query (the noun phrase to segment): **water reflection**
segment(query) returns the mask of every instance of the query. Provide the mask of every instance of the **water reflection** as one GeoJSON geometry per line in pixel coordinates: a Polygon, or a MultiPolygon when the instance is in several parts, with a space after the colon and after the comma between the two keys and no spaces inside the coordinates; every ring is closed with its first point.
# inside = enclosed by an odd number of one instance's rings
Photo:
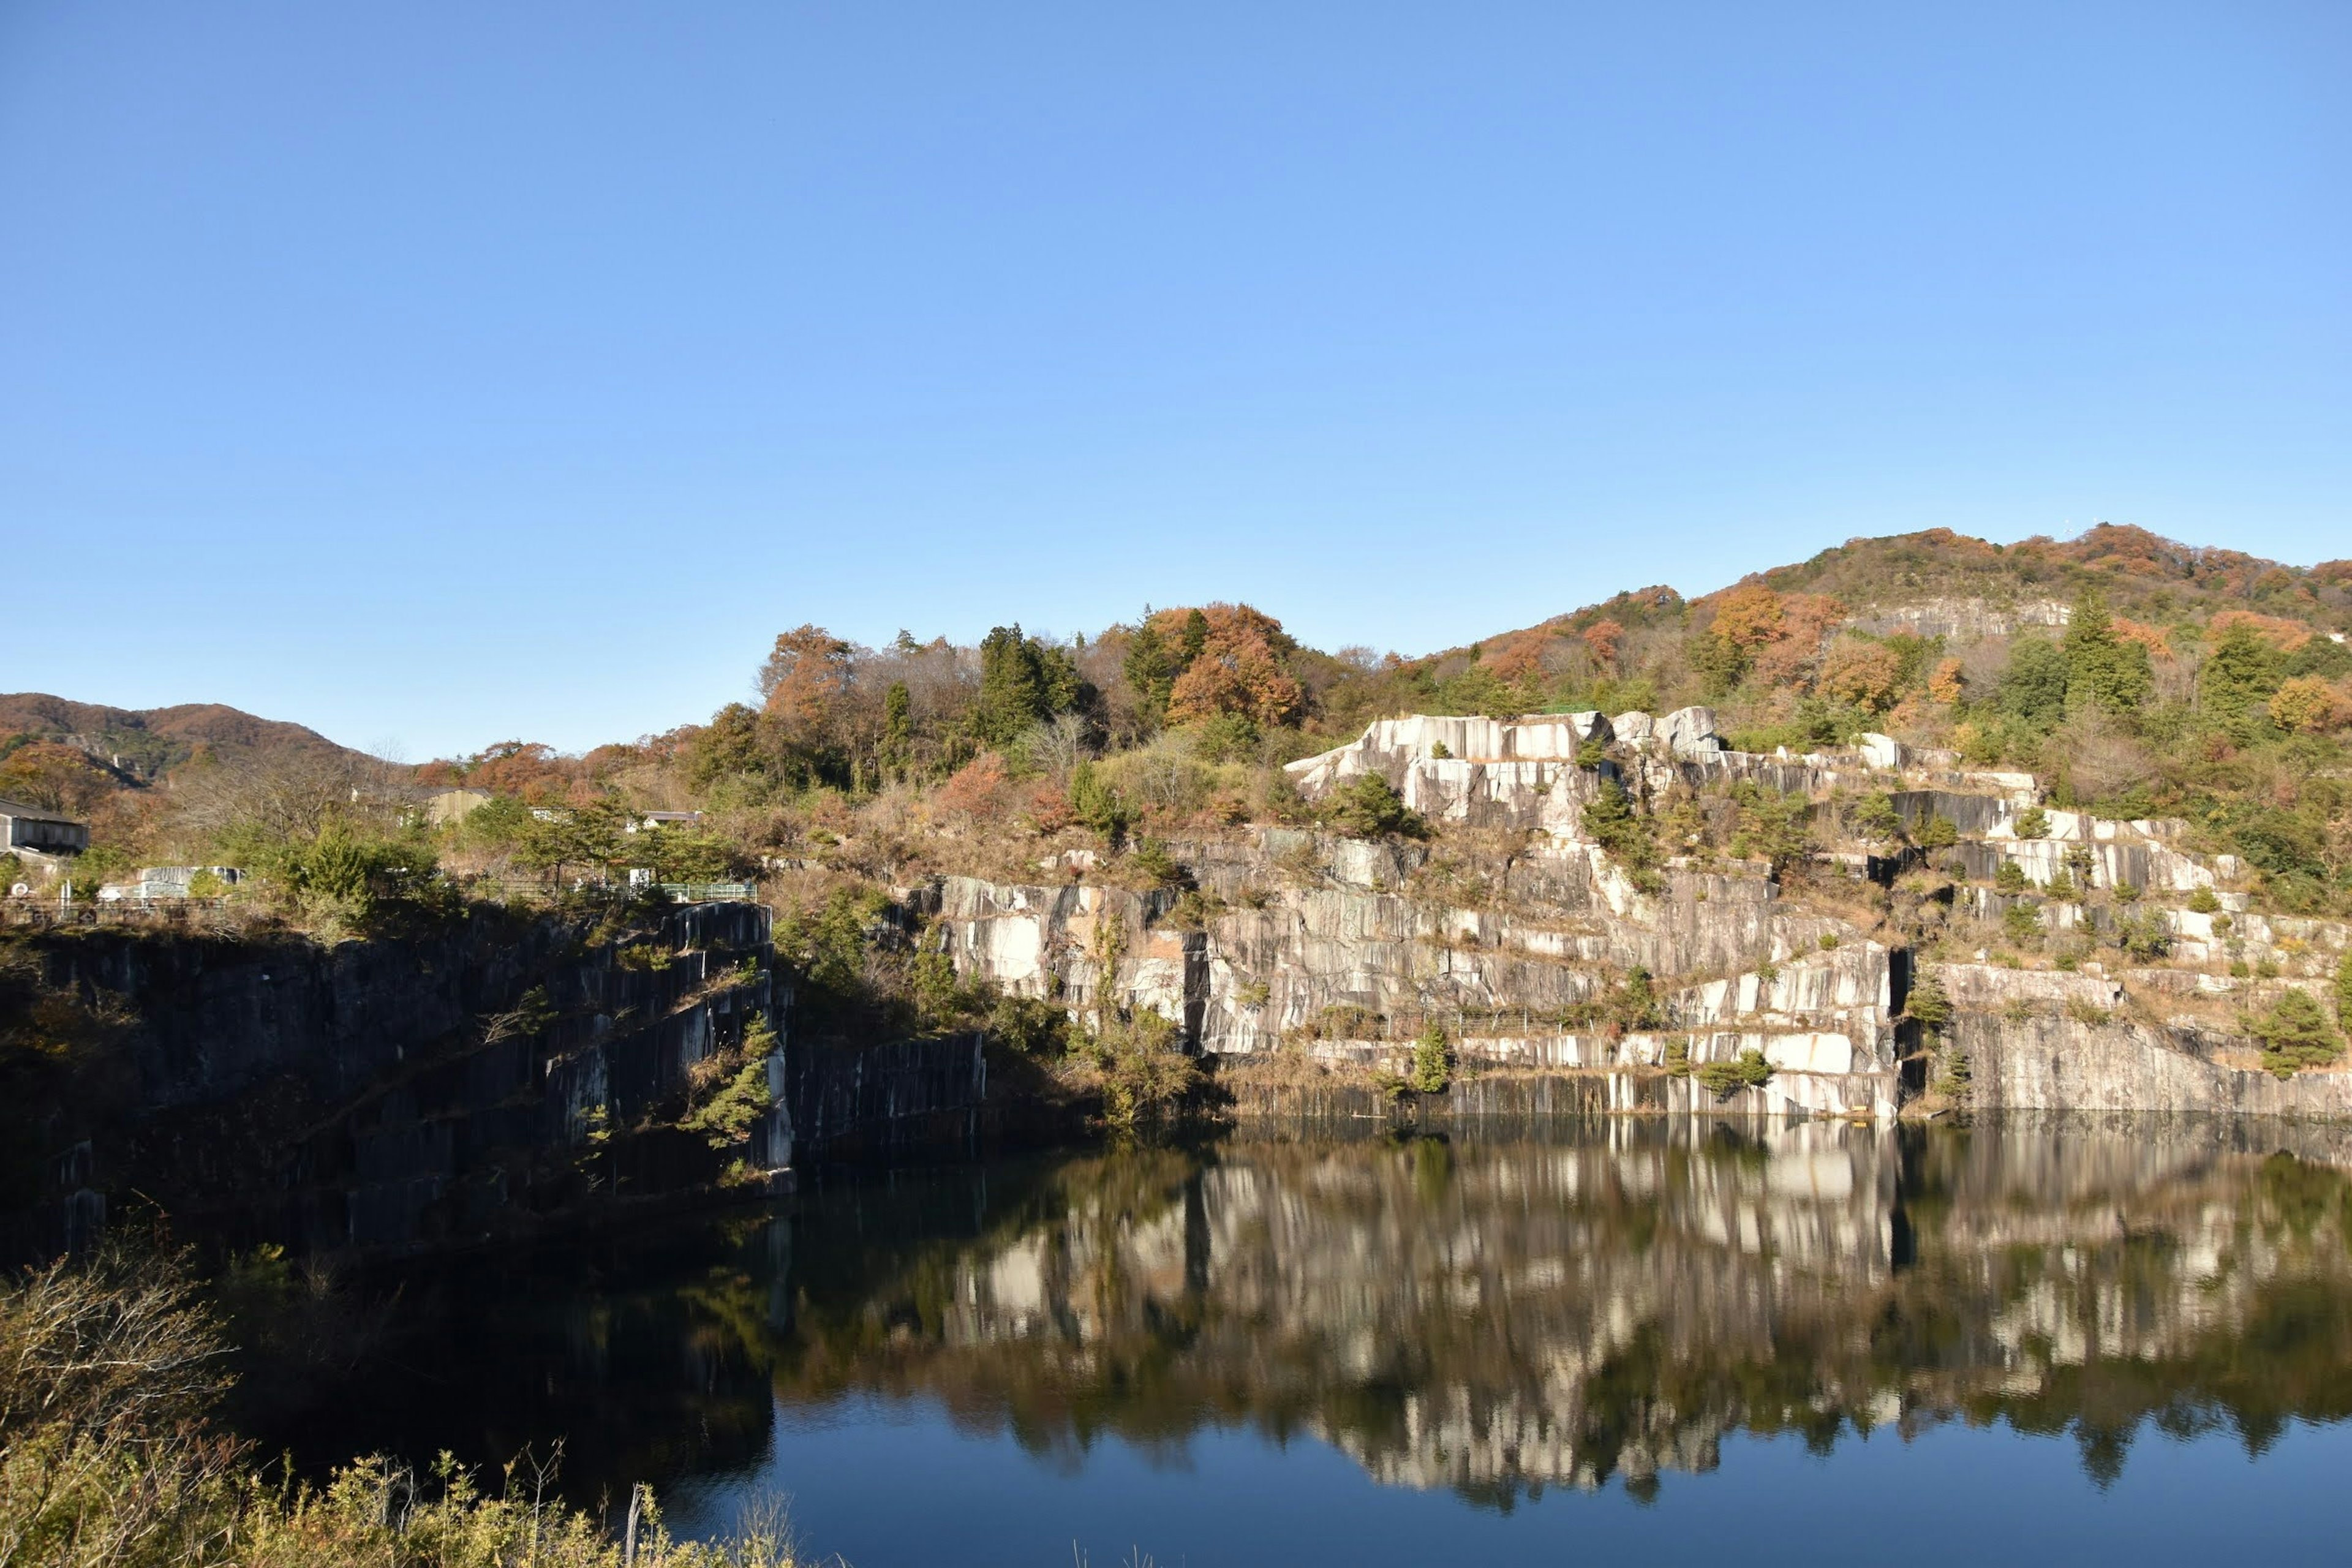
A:
{"type": "Polygon", "coordinates": [[[1549,1486],[1655,1490],[1661,1472],[1710,1470],[1731,1433],[1792,1433],[1826,1452],[1846,1433],[1958,1420],[2074,1436],[2091,1478],[2111,1481],[2144,1427],[2180,1436],[2225,1427],[2259,1454],[2294,1417],[2336,1420],[2352,1408],[2352,1186],[2326,1163],[2271,1147],[2292,1131],[2070,1124],[1885,1132],[1823,1125],[1767,1134],[1631,1121],[1494,1140],[1237,1139],[1202,1152],[1137,1150],[845,1183],[766,1214],[442,1280],[418,1314],[419,1332],[295,1434],[308,1451],[451,1448],[485,1462],[562,1435],[573,1487],[590,1496],[635,1478],[717,1478],[758,1468],[773,1426],[878,1396],[943,1409],[964,1432],[1004,1434],[1054,1466],[1079,1468],[1107,1434],[1181,1462],[1189,1436],[1211,1426],[1328,1442],[1387,1486],[1451,1490],[1503,1509],[1549,1486]]]}

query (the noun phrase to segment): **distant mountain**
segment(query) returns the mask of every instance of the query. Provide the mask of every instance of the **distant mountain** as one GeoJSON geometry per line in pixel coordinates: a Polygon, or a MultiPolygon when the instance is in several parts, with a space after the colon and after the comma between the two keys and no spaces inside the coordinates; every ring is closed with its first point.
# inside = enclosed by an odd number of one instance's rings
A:
{"type": "Polygon", "coordinates": [[[227,755],[292,752],[356,757],[357,753],[301,725],[261,718],[224,704],[184,704],[148,710],[132,710],[74,701],[46,693],[0,694],[0,755],[39,741],[79,749],[130,785],[158,778],[205,751],[227,755]]]}

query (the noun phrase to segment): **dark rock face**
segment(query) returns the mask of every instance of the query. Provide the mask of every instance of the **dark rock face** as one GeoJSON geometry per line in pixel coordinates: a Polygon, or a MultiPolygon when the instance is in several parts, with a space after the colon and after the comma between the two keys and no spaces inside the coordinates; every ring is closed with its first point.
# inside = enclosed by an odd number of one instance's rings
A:
{"type": "MultiPolygon", "coordinates": [[[[767,910],[753,904],[714,904],[670,911],[649,934],[598,942],[580,921],[483,914],[433,936],[323,946],[291,937],[257,943],[117,933],[47,942],[40,952],[47,985],[125,1012],[112,1105],[68,1108],[86,1121],[51,1167],[41,1204],[7,1225],[8,1250],[37,1253],[87,1238],[98,1214],[137,1194],[161,1207],[176,1230],[312,1249],[393,1250],[477,1241],[587,1207],[706,1184],[717,1172],[708,1145],[663,1125],[664,1112],[681,1106],[694,1065],[739,1043],[755,1015],[782,1019],[791,991],[774,982],[767,910]]],[[[790,1149],[789,1127],[761,1126],[747,1154],[790,1149]]]]}

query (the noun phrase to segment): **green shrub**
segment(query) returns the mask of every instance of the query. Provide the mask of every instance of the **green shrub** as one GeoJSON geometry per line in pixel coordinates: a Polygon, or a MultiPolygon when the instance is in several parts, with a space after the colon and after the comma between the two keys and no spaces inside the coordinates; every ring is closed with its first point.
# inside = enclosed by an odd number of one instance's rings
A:
{"type": "Polygon", "coordinates": [[[2031,884],[2021,864],[2014,860],[2004,859],[1998,868],[1994,881],[1996,890],[2005,895],[2018,895],[2026,892],[2031,884]]]}
{"type": "Polygon", "coordinates": [[[1446,1034],[1439,1025],[1432,1021],[1414,1041],[1408,1083],[1419,1094],[1434,1094],[1445,1091],[1451,1082],[1453,1059],[1446,1034]]]}
{"type": "Polygon", "coordinates": [[[1948,1024],[1952,1015],[1952,1006],[1948,994],[1937,978],[1931,974],[1921,974],[1911,988],[1906,1000],[1905,1016],[1919,1024],[1931,1038],[1948,1024]]]}
{"type": "Polygon", "coordinates": [[[1695,1075],[1700,1083],[1719,1099],[1727,1099],[1742,1089],[1761,1086],[1772,1077],[1774,1069],[1760,1050],[1744,1050],[1735,1061],[1705,1063],[1695,1069],[1695,1075]]]}
{"type": "Polygon", "coordinates": [[[989,1039],[1022,1056],[1046,1061],[1059,1059],[1068,1052],[1072,1025],[1066,1010],[1042,999],[1004,994],[992,999],[982,1026],[989,1039]]]}
{"type": "Polygon", "coordinates": [[[1426,825],[1418,814],[1410,809],[1397,792],[1381,775],[1366,773],[1331,793],[1319,814],[1326,825],[1344,836],[1360,838],[1391,837],[1421,837],[1426,834],[1426,825]]]}
{"type": "Polygon", "coordinates": [[[1922,822],[1915,836],[1915,841],[1922,849],[1934,850],[1951,847],[1958,841],[1958,826],[1948,818],[1931,813],[1922,822]]]}
{"type": "Polygon", "coordinates": [[[2222,907],[2215,891],[2209,887],[2199,887],[2191,894],[2186,906],[2191,911],[2202,914],[2213,914],[2219,912],[2222,907]]]}
{"type": "Polygon", "coordinates": [[[2003,915],[2004,933],[2012,941],[2022,944],[2038,939],[2042,933],[2041,910],[2032,904],[2021,902],[2008,907],[2003,915]]]}
{"type": "Polygon", "coordinates": [[[1964,1100],[1973,1080],[1969,1060],[1965,1053],[1955,1051],[1948,1054],[1945,1061],[1945,1068],[1935,1085],[1937,1092],[1953,1100],[1964,1100]]]}
{"type": "Polygon", "coordinates": [[[2018,816],[2013,826],[2017,838],[2027,840],[2038,840],[2046,837],[2050,827],[2050,820],[2047,811],[2036,805],[2026,809],[2018,816]]]}
{"type": "Polygon", "coordinates": [[[2245,1029],[2263,1043],[2262,1065],[2283,1080],[2304,1068],[2322,1066],[2335,1061],[2344,1054],[2344,1043],[2316,1000],[2302,990],[2289,990],[2263,1015],[2244,1021],[2245,1029]]]}
{"type": "Polygon", "coordinates": [[[1133,869],[1156,888],[1170,888],[1181,885],[1187,879],[1187,872],[1159,840],[1139,839],[1127,858],[1133,869]]]}
{"type": "Polygon", "coordinates": [[[2120,915],[2114,923],[2114,940],[2128,957],[2140,962],[2151,962],[2166,957],[2170,952],[2172,939],[2168,927],[2161,913],[2154,910],[2120,915]]]}
{"type": "Polygon", "coordinates": [[[1632,877],[1637,887],[1651,892],[1663,884],[1655,870],[1657,849],[1645,819],[1638,813],[1631,797],[1614,778],[1603,779],[1599,794],[1582,810],[1580,820],[1584,833],[1632,877]]]}
{"type": "Polygon", "coordinates": [[[1855,833],[1865,841],[1882,843],[1895,840],[1902,835],[1902,819],[1889,795],[1884,792],[1876,792],[1863,797],[1853,808],[1849,819],[1855,833]]]}

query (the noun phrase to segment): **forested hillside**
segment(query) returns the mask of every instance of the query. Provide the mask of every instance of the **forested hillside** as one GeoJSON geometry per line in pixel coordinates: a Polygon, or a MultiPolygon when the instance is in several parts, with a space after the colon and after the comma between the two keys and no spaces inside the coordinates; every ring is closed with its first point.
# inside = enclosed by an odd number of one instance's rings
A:
{"type": "MultiPolygon", "coordinates": [[[[305,844],[369,845],[337,885],[433,868],[530,876],[616,867],[663,844],[665,876],[820,868],[880,884],[947,868],[1008,875],[1090,847],[1109,878],[1155,838],[1310,816],[1279,765],[1350,738],[1380,716],[1716,708],[1724,736],[1739,750],[1802,752],[1872,731],[2042,777],[2053,803],[2115,817],[2181,816],[2203,850],[2242,856],[2271,906],[2310,912],[2352,910],[2352,561],[2294,567],[2103,524],[2075,540],[2000,546],[1944,531],[1851,542],[1696,599],[1662,585],[1626,593],[1478,644],[1420,658],[1303,647],[1274,617],[1244,604],[1166,608],[1064,642],[1002,626],[973,647],[909,635],[867,648],[808,624],[779,634],[745,700],[669,731],[570,756],[520,740],[409,771],[373,765],[307,731],[214,708],[131,713],[27,697],[0,702],[0,793],[98,813],[96,869],[163,858],[279,865],[289,886],[305,844]],[[427,832],[415,807],[425,792],[457,784],[494,797],[464,828],[427,832]],[[703,822],[643,839],[621,833],[628,812],[698,809],[703,822]],[[552,825],[527,808],[568,807],[552,825]]],[[[1375,832],[1401,821],[1381,800],[1321,805],[1335,826],[1375,832]]]]}

